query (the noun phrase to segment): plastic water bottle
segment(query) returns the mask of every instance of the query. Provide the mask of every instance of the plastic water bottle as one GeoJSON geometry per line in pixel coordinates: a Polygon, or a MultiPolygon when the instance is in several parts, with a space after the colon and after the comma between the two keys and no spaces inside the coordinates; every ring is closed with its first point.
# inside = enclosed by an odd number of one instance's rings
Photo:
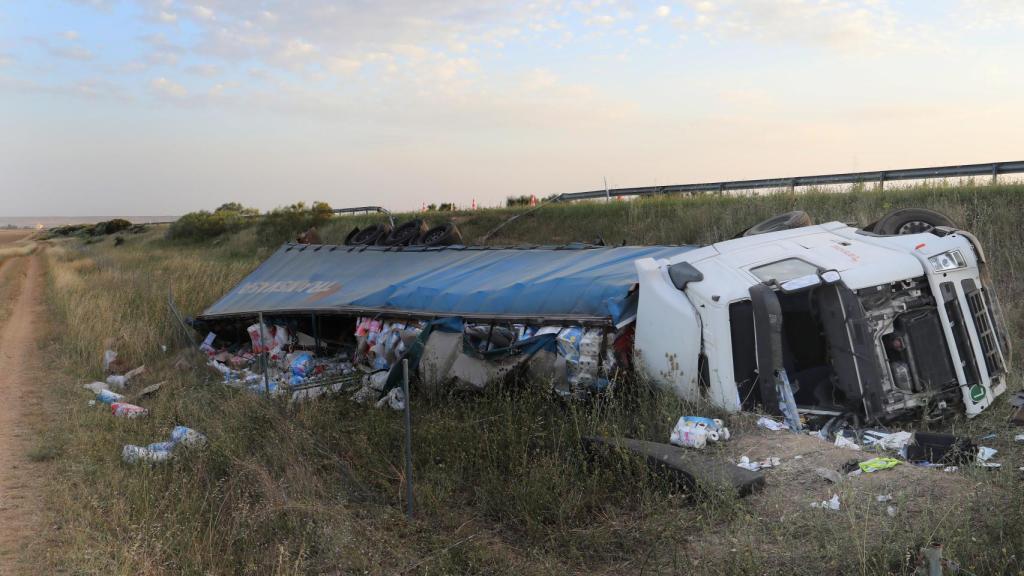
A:
{"type": "Polygon", "coordinates": [[[171,433],[171,445],[179,443],[190,448],[196,448],[205,445],[207,439],[202,433],[184,426],[175,426],[171,433]]]}
{"type": "Polygon", "coordinates": [[[121,395],[106,389],[102,389],[97,396],[97,401],[107,404],[112,404],[116,402],[120,402],[124,400],[124,397],[121,395]]]}
{"type": "Polygon", "coordinates": [[[163,462],[169,460],[172,456],[171,447],[165,446],[171,443],[156,443],[145,447],[130,445],[124,445],[122,452],[122,458],[124,462],[131,464],[140,462],[153,463],[163,462]]]}

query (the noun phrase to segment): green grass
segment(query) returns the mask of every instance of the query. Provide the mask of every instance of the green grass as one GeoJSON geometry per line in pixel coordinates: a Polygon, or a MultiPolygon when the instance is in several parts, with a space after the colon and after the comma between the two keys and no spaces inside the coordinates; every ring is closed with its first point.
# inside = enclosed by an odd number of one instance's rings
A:
{"type": "MultiPolygon", "coordinates": [[[[611,434],[663,441],[679,413],[709,412],[639,386],[602,401],[567,405],[553,400],[544,386],[527,383],[477,394],[413,399],[417,518],[409,522],[404,517],[401,415],[331,398],[296,406],[255,398],[223,386],[203,368],[175,369],[179,337],[165,309],[169,287],[186,313],[197,313],[240,279],[273,249],[253,227],[202,245],[181,245],[164,239],[159,230],[132,237],[116,248],[110,239],[86,245],[71,241],[49,251],[48,301],[54,321],[45,352],[55,368],[53,401],[67,410],[37,449],[40,459],[52,459],[56,472],[49,485],[50,499],[63,540],[45,560],[74,573],[149,574],[369,574],[759,573],[907,573],[907,555],[931,538],[942,540],[951,555],[977,574],[1021,571],[1024,552],[1024,501],[1011,457],[999,474],[967,473],[975,488],[952,505],[941,500],[910,518],[879,517],[877,508],[853,505],[837,516],[792,515],[786,522],[755,499],[738,500],[722,494],[694,496],[672,490],[634,459],[618,453],[595,461],[580,448],[580,435],[611,434]],[[88,406],[79,384],[99,377],[104,341],[112,337],[129,364],[148,364],[147,382],[168,381],[158,394],[143,403],[153,411],[148,420],[117,420],[102,408],[88,406]],[[210,446],[162,466],[126,466],[119,461],[122,444],[160,441],[176,423],[191,426],[209,435],[210,446]]],[[[607,243],[700,243],[723,239],[774,213],[800,208],[820,220],[852,220],[864,225],[899,205],[940,209],[980,236],[990,254],[994,275],[1016,335],[1020,334],[1021,217],[1020,186],[940,186],[878,192],[783,194],[754,198],[704,197],[548,206],[517,221],[492,240],[494,244],[557,243],[604,238],[607,243]]],[[[467,239],[481,237],[515,210],[453,213],[467,239]]],[[[1005,434],[1006,402],[980,419],[951,423],[957,432],[1005,434]]],[[[340,241],[352,226],[379,221],[379,217],[337,217],[322,230],[326,242],[340,241]]],[[[1014,446],[991,444],[1009,454],[1014,446]]]]}

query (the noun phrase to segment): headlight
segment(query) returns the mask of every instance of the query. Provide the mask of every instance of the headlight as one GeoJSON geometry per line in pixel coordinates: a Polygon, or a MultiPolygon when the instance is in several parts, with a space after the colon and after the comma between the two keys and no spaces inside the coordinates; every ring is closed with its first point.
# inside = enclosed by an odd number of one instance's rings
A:
{"type": "Polygon", "coordinates": [[[959,250],[952,250],[931,257],[927,260],[935,272],[945,272],[966,267],[966,262],[963,256],[959,250]]]}

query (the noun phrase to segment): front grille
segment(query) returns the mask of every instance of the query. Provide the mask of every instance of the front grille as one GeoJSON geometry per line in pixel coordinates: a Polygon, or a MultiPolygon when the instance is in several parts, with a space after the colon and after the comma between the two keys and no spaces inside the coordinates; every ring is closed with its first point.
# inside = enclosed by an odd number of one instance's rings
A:
{"type": "Polygon", "coordinates": [[[980,377],[965,319],[952,282],[945,282],[940,285],[945,302],[945,309],[950,322],[950,327],[953,333],[955,345],[962,364],[967,385],[979,384],[980,377]]]}
{"type": "Polygon", "coordinates": [[[982,347],[984,360],[989,374],[994,375],[1002,370],[1002,360],[998,346],[997,336],[987,307],[983,289],[976,289],[965,294],[968,302],[977,334],[982,347]]]}

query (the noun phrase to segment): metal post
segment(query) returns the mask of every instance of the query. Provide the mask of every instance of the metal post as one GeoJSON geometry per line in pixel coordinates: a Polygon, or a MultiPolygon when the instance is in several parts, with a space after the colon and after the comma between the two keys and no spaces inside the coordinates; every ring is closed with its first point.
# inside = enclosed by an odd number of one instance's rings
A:
{"type": "Polygon", "coordinates": [[[414,497],[413,486],[411,420],[411,399],[409,393],[409,381],[408,358],[402,359],[403,381],[404,405],[405,433],[405,463],[406,483],[407,515],[410,520],[414,515],[414,497]]]}
{"type": "Polygon", "coordinates": [[[315,355],[319,356],[321,347],[319,329],[319,324],[317,315],[314,313],[311,314],[313,327],[315,342],[315,355]]]}
{"type": "Polygon", "coordinates": [[[269,364],[268,347],[265,338],[266,331],[264,323],[263,313],[259,312],[260,340],[262,351],[262,365],[265,387],[265,391],[268,397],[270,394],[268,368],[269,370],[269,364]]]}

